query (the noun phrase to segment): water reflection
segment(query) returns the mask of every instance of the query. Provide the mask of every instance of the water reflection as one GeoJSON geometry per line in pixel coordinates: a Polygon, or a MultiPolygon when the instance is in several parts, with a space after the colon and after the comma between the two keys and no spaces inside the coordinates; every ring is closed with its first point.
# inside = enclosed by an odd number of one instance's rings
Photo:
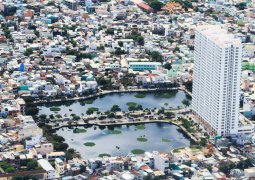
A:
{"type": "MultiPolygon", "coordinates": [[[[152,151],[156,150],[159,151],[168,152],[172,149],[184,146],[189,146],[190,142],[182,133],[178,131],[178,126],[172,125],[165,123],[151,123],[149,124],[145,124],[145,129],[141,130],[136,128],[136,126],[134,125],[115,127],[112,126],[108,128],[101,129],[95,126],[87,127],[85,133],[75,133],[67,128],[63,128],[57,131],[57,134],[63,136],[68,144],[70,148],[73,148],[80,152],[83,158],[89,158],[96,157],[100,154],[105,153],[111,154],[115,156],[118,155],[126,155],[134,149],[142,149],[148,151],[152,151]],[[92,147],[87,147],[83,145],[86,142],[94,142],[96,145],[92,147]],[[149,141],[143,142],[137,141],[137,137],[138,138],[142,136],[144,137],[149,141]],[[110,130],[116,130],[121,131],[121,134],[112,134],[110,130]],[[162,142],[162,138],[166,138],[172,140],[169,142],[162,142]]],[[[83,126],[78,128],[84,128],[83,126]]]]}

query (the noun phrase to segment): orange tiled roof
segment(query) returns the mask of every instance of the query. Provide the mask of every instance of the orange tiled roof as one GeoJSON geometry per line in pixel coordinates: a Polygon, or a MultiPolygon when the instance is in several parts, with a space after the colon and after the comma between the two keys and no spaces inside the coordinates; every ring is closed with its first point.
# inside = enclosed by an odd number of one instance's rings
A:
{"type": "Polygon", "coordinates": [[[136,5],[139,5],[137,6],[147,11],[151,11],[152,9],[150,6],[142,2],[136,5]]]}
{"type": "Polygon", "coordinates": [[[168,3],[161,9],[167,11],[170,13],[183,12],[184,11],[182,7],[179,3],[175,2],[170,2],[168,3]]]}

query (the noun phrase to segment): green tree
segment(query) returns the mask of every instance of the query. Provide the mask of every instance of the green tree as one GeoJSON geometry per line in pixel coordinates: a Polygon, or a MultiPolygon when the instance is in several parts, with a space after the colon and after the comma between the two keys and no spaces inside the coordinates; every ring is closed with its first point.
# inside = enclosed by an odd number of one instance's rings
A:
{"type": "Polygon", "coordinates": [[[129,78],[135,78],[136,76],[136,74],[132,73],[128,73],[125,75],[129,78]]]}
{"type": "Polygon", "coordinates": [[[113,53],[118,56],[118,55],[122,55],[125,54],[125,51],[120,48],[116,48],[115,52],[113,53]]]}
{"type": "Polygon", "coordinates": [[[76,115],[74,117],[73,115],[73,120],[76,121],[80,120],[80,116],[76,115]]]}
{"type": "Polygon", "coordinates": [[[66,151],[69,146],[67,143],[60,143],[59,148],[59,150],[64,151],[66,151]]]}
{"type": "Polygon", "coordinates": [[[155,51],[151,52],[151,57],[153,61],[162,62],[163,57],[162,56],[158,51],[155,51]]]}
{"type": "Polygon", "coordinates": [[[173,112],[168,112],[170,111],[164,113],[164,114],[167,118],[171,118],[175,115],[174,114],[173,112]]]}
{"type": "Polygon", "coordinates": [[[235,168],[235,164],[233,162],[229,161],[220,161],[219,164],[218,168],[219,166],[219,171],[220,171],[226,174],[227,175],[229,175],[230,171],[235,168]]]}
{"type": "Polygon", "coordinates": [[[86,170],[86,166],[82,165],[80,165],[80,173],[84,173],[86,170]]]}
{"type": "Polygon", "coordinates": [[[49,115],[50,119],[54,119],[55,118],[53,114],[51,114],[49,115]]]}
{"type": "Polygon", "coordinates": [[[180,117],[179,116],[178,120],[181,121],[182,126],[189,132],[193,132],[192,124],[191,121],[188,120],[184,118],[180,117]]]}
{"type": "Polygon", "coordinates": [[[29,161],[27,164],[27,170],[33,170],[37,168],[38,166],[38,164],[36,160],[32,160],[33,161],[29,161]]]}
{"type": "Polygon", "coordinates": [[[52,136],[54,140],[54,141],[59,142],[60,142],[60,143],[65,141],[65,139],[63,137],[56,134],[53,134],[52,136]]]}
{"type": "Polygon", "coordinates": [[[140,105],[137,105],[136,110],[143,110],[143,109],[142,105],[138,104],[140,105]]]}
{"type": "Polygon", "coordinates": [[[25,56],[29,56],[33,54],[33,52],[32,48],[27,48],[25,52],[24,53],[25,56]]]}
{"type": "Polygon", "coordinates": [[[175,47],[173,50],[174,54],[176,52],[180,52],[180,51],[179,47],[175,47]]]}
{"type": "Polygon", "coordinates": [[[42,113],[39,117],[40,120],[45,120],[47,117],[47,115],[43,114],[42,113]]]}
{"type": "Polygon", "coordinates": [[[72,39],[71,42],[72,46],[75,47],[77,46],[77,42],[76,41],[72,39]]]}
{"type": "Polygon", "coordinates": [[[13,167],[8,167],[5,171],[5,172],[10,173],[11,173],[15,172],[15,168],[13,167]]]}
{"type": "Polygon", "coordinates": [[[144,45],[144,37],[142,36],[138,36],[137,39],[137,43],[142,46],[144,45]]]}
{"type": "Polygon", "coordinates": [[[34,30],[34,34],[38,37],[40,37],[40,32],[36,30],[34,30]]]}
{"type": "Polygon", "coordinates": [[[114,29],[108,29],[104,32],[106,32],[106,34],[109,34],[113,35],[114,33],[114,29]]]}
{"type": "Polygon", "coordinates": [[[93,114],[94,111],[90,109],[89,108],[86,112],[87,115],[89,115],[93,114]]]}
{"type": "Polygon", "coordinates": [[[151,0],[153,1],[149,1],[148,4],[148,5],[154,9],[156,11],[160,11],[163,6],[163,3],[159,2],[161,1],[155,0],[151,0]]]}
{"type": "Polygon", "coordinates": [[[68,149],[66,152],[66,158],[67,160],[71,160],[75,157],[75,153],[74,149],[68,149]]]}
{"type": "Polygon", "coordinates": [[[35,176],[31,175],[22,175],[21,174],[13,176],[12,180],[37,180],[39,179],[35,176]]]}
{"type": "Polygon", "coordinates": [[[54,1],[50,1],[45,5],[48,6],[55,6],[55,2],[54,1]]]}
{"type": "Polygon", "coordinates": [[[123,42],[122,41],[118,41],[118,45],[121,47],[123,47],[123,42]]]}
{"type": "Polygon", "coordinates": [[[86,114],[89,115],[93,114],[94,112],[98,111],[98,108],[92,107],[91,107],[87,109],[86,114]]]}
{"type": "Polygon", "coordinates": [[[73,155],[75,153],[75,149],[71,148],[67,150],[69,151],[68,152],[72,153],[73,155]]]}
{"type": "Polygon", "coordinates": [[[164,64],[164,68],[170,70],[172,68],[171,63],[168,62],[164,64]]]}
{"type": "Polygon", "coordinates": [[[101,26],[99,26],[98,30],[101,31],[99,30],[105,29],[108,27],[104,25],[101,26]]]}
{"type": "Polygon", "coordinates": [[[15,169],[10,163],[6,161],[2,161],[1,163],[0,161],[0,166],[5,172],[10,173],[14,172],[15,170],[15,169]]]}
{"type": "Polygon", "coordinates": [[[55,117],[59,119],[63,118],[62,117],[62,115],[58,114],[56,114],[55,117]]]}
{"type": "Polygon", "coordinates": [[[237,3],[235,6],[240,10],[244,10],[246,7],[246,2],[239,2],[241,3],[237,3]]]}
{"type": "Polygon", "coordinates": [[[190,105],[190,101],[189,100],[185,98],[185,99],[182,100],[182,104],[186,107],[190,105]]]}
{"type": "Polygon", "coordinates": [[[98,50],[105,50],[105,46],[103,44],[100,44],[99,48],[98,46],[98,50]]]}
{"type": "Polygon", "coordinates": [[[186,89],[190,92],[192,92],[192,86],[193,82],[191,81],[186,81],[188,82],[184,82],[184,85],[186,89]]]}
{"type": "Polygon", "coordinates": [[[114,105],[111,107],[111,111],[114,112],[121,111],[120,107],[118,105],[114,105]]]}
{"type": "Polygon", "coordinates": [[[253,166],[253,159],[249,158],[245,159],[247,160],[240,160],[242,161],[238,162],[237,167],[238,169],[242,169],[243,170],[249,168],[253,166]]]}
{"type": "Polygon", "coordinates": [[[111,112],[112,113],[110,113],[106,116],[109,118],[114,118],[115,116],[115,114],[111,112]]]}
{"type": "Polygon", "coordinates": [[[165,108],[162,108],[158,110],[157,114],[164,114],[165,110],[165,108]]]}
{"type": "Polygon", "coordinates": [[[193,7],[191,2],[190,1],[182,0],[170,0],[173,2],[177,2],[182,5],[182,6],[187,12],[188,8],[192,8],[193,7]]]}
{"type": "Polygon", "coordinates": [[[35,106],[29,105],[28,105],[25,110],[25,114],[27,115],[34,116],[39,113],[39,108],[35,106]]]}
{"type": "MultiPolygon", "coordinates": [[[[2,29],[6,38],[11,40],[12,39],[12,35],[11,34],[8,26],[6,25],[8,24],[2,24],[2,29]]],[[[16,11],[16,10],[15,9],[15,11],[16,11]]]]}
{"type": "Polygon", "coordinates": [[[206,138],[201,138],[200,141],[199,145],[200,144],[202,146],[206,146],[207,145],[207,141],[206,138]]]}

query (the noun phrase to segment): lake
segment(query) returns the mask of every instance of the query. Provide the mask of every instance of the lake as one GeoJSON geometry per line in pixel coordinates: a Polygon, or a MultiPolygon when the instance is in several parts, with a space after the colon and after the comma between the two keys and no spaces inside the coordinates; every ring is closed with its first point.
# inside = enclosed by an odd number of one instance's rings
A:
{"type": "Polygon", "coordinates": [[[99,109],[99,111],[104,112],[111,109],[112,105],[116,104],[120,107],[123,112],[128,110],[127,102],[134,102],[138,104],[142,105],[143,108],[148,108],[150,109],[155,108],[159,108],[163,107],[168,108],[173,107],[171,108],[176,108],[179,106],[183,106],[182,101],[186,96],[185,92],[176,90],[168,91],[149,92],[145,93],[145,98],[138,98],[134,96],[138,93],[133,92],[131,93],[114,93],[105,95],[101,97],[94,98],[92,104],[86,104],[84,100],[72,102],[49,103],[44,104],[38,106],[39,110],[39,115],[42,114],[50,115],[51,114],[58,114],[70,116],[71,114],[75,114],[81,116],[82,114],[86,115],[86,112],[89,107],[95,107],[99,109]],[[61,108],[56,112],[49,110],[53,107],[61,108]]]}
{"type": "Polygon", "coordinates": [[[126,125],[111,127],[102,127],[96,126],[86,127],[77,127],[80,129],[85,129],[87,132],[79,133],[75,133],[72,131],[76,128],[74,126],[73,129],[66,128],[62,128],[57,131],[57,134],[65,138],[65,142],[69,145],[69,148],[73,148],[79,152],[84,159],[94,158],[104,153],[109,154],[116,156],[120,155],[124,156],[131,152],[132,150],[136,149],[140,149],[145,151],[149,151],[170,152],[170,150],[180,147],[186,146],[190,146],[190,140],[186,138],[182,133],[178,131],[179,127],[177,126],[166,123],[148,123],[150,124],[136,125],[126,125]],[[88,142],[96,144],[93,146],[86,146],[83,144],[88,142]],[[140,141],[136,140],[140,137],[140,141]]]}

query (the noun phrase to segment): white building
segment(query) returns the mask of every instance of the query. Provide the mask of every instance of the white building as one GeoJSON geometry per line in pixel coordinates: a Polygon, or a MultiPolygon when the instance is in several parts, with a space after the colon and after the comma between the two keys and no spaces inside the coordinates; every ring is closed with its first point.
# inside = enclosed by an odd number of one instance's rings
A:
{"type": "Polygon", "coordinates": [[[40,165],[47,173],[47,177],[45,178],[51,180],[56,178],[56,172],[54,168],[52,166],[48,161],[44,159],[42,159],[38,160],[39,167],[40,165]]]}
{"type": "Polygon", "coordinates": [[[226,30],[217,25],[206,25],[204,26],[200,26],[196,29],[195,44],[195,53],[194,68],[193,83],[192,108],[195,116],[202,124],[207,131],[212,135],[222,135],[226,136],[238,133],[239,119],[240,80],[241,72],[242,45],[240,39],[235,38],[232,34],[228,34],[226,30]]]}
{"type": "Polygon", "coordinates": [[[36,136],[40,136],[41,137],[43,136],[43,132],[41,128],[38,127],[36,123],[33,123],[29,124],[25,124],[19,129],[18,134],[18,140],[20,141],[25,139],[28,138],[36,136]]]}
{"type": "Polygon", "coordinates": [[[153,151],[154,163],[154,168],[159,170],[163,172],[167,172],[169,169],[169,155],[164,153],[160,153],[157,151],[153,151]]]}
{"type": "Polygon", "coordinates": [[[56,158],[55,161],[55,166],[57,173],[61,174],[60,175],[64,174],[65,170],[64,169],[64,163],[62,159],[58,158],[56,158]]]}
{"type": "Polygon", "coordinates": [[[254,177],[255,177],[255,169],[253,166],[252,168],[246,169],[244,169],[244,174],[246,178],[251,179],[254,177]]]}

